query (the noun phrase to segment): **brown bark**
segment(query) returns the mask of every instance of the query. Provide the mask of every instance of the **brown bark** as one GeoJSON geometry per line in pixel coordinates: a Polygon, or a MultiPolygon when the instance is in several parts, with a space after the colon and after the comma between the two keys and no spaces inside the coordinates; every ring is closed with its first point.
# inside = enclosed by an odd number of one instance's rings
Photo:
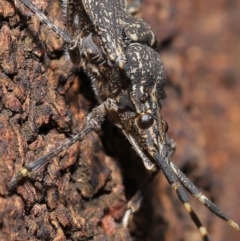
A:
{"type": "MultiPolygon", "coordinates": [[[[122,227],[121,220],[126,206],[126,202],[141,186],[147,175],[141,162],[119,130],[108,122],[104,123],[102,132],[89,134],[83,141],[75,144],[50,161],[47,165],[20,182],[19,186],[11,193],[7,190],[6,185],[14,174],[24,165],[49,152],[76,131],[81,130],[88,112],[97,105],[88,80],[83,73],[72,69],[72,64],[63,57],[64,43],[55,34],[40,24],[30,11],[18,3],[18,13],[10,1],[0,0],[0,188],[0,240],[130,240],[129,230],[134,240],[200,240],[200,236],[174,194],[160,173],[145,190],[143,205],[132,221],[128,230],[122,227]]],[[[168,75],[167,98],[163,105],[163,117],[170,125],[169,135],[175,139],[178,145],[173,159],[199,187],[205,190],[208,196],[219,204],[232,217],[240,222],[239,212],[235,212],[239,205],[238,171],[239,167],[239,121],[240,117],[239,104],[239,60],[239,30],[237,10],[240,4],[233,1],[178,1],[144,0],[141,15],[150,23],[157,35],[162,58],[168,75]]],[[[197,203],[194,207],[209,230],[211,240],[238,240],[240,234],[230,228],[197,203]]],[[[45,0],[33,1],[49,14],[58,26],[63,27],[62,16],[57,1],[50,1],[49,7],[45,0]]]]}
{"type": "MultiPolygon", "coordinates": [[[[95,103],[93,95],[88,93],[91,84],[82,84],[88,81],[83,74],[78,75],[71,70],[71,64],[63,55],[63,41],[38,22],[36,16],[31,16],[31,12],[21,5],[18,6],[19,15],[16,15],[12,4],[6,1],[0,3],[3,10],[0,40],[2,48],[1,53],[1,150],[1,231],[0,240],[67,240],[104,240],[107,236],[109,240],[127,240],[128,231],[122,228],[120,219],[124,212],[126,203],[120,171],[113,159],[105,154],[99,136],[95,133],[91,133],[80,143],[75,144],[50,161],[50,164],[33,173],[29,177],[22,180],[17,188],[11,193],[6,189],[6,185],[13,175],[24,165],[47,153],[56,147],[75,131],[79,131],[83,125],[87,114],[95,103]]],[[[50,4],[47,10],[56,23],[62,26],[62,16],[59,3],[55,1],[50,4]]],[[[43,0],[37,3],[45,9],[49,4],[42,5],[43,0]]]]}

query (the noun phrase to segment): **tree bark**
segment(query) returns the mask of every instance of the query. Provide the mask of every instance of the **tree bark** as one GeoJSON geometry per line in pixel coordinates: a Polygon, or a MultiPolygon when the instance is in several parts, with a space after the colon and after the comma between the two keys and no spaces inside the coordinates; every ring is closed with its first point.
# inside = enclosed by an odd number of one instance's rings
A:
{"type": "MultiPolygon", "coordinates": [[[[121,222],[127,203],[134,193],[141,188],[148,175],[140,160],[120,131],[106,120],[100,132],[88,134],[83,140],[73,145],[55,157],[46,165],[22,180],[14,191],[10,192],[7,188],[8,181],[26,164],[44,155],[61,144],[84,125],[87,113],[97,104],[89,81],[79,68],[73,67],[64,55],[64,43],[32,14],[28,9],[18,2],[15,7],[11,1],[0,0],[0,199],[0,240],[124,240],[135,240],[139,241],[152,240],[200,240],[200,236],[161,173],[151,182],[143,192],[143,205],[133,218],[128,228],[123,228],[121,222]]],[[[162,116],[170,125],[169,135],[175,139],[178,145],[173,159],[182,170],[201,188],[228,213],[240,222],[239,214],[236,210],[239,200],[237,173],[239,169],[239,95],[239,68],[235,63],[239,62],[236,41],[239,37],[239,25],[234,16],[238,16],[239,3],[231,4],[226,0],[193,2],[189,0],[177,3],[175,1],[145,0],[140,15],[151,25],[159,40],[158,49],[162,57],[168,78],[166,89],[167,97],[163,104],[162,116]],[[233,201],[231,207],[228,200],[233,201]],[[227,21],[226,16],[232,16],[227,21]]],[[[229,237],[233,240],[238,240],[238,233],[230,228],[197,203],[194,207],[208,229],[213,240],[224,241],[229,237]]],[[[60,28],[64,29],[63,18],[59,2],[55,0],[39,0],[33,2],[46,13],[60,28]]]]}

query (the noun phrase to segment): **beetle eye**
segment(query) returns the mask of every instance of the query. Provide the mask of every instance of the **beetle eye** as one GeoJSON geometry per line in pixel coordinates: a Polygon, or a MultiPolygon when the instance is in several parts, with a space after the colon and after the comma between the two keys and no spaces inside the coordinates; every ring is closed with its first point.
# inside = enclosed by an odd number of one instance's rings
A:
{"type": "Polygon", "coordinates": [[[168,123],[164,120],[162,120],[162,128],[165,133],[167,133],[169,126],[168,128],[168,123]]]}
{"type": "Polygon", "coordinates": [[[137,121],[137,123],[140,128],[142,129],[146,129],[150,127],[150,125],[151,127],[154,121],[154,119],[152,115],[148,113],[142,113],[138,116],[137,121]]]}

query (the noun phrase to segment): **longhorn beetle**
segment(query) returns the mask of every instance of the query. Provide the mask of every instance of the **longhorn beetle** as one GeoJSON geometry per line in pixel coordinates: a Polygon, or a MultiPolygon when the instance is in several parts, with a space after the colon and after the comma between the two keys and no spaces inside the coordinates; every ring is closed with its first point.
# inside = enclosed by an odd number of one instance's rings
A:
{"type": "MultiPolygon", "coordinates": [[[[161,170],[183,204],[201,234],[203,240],[208,240],[207,231],[193,210],[188,200],[186,190],[216,215],[227,222],[232,227],[240,231],[240,226],[228,217],[213,203],[205,196],[196,187],[171,160],[173,149],[172,143],[166,134],[167,130],[167,123],[163,120],[160,112],[162,99],[164,95],[165,74],[162,62],[154,48],[156,41],[155,36],[151,29],[143,20],[133,17],[128,10],[126,0],[100,0],[96,1],[90,0],[69,0],[65,5],[67,32],[63,31],[55,25],[28,0],[20,0],[43,22],[52,30],[64,39],[68,47],[68,53],[72,63],[82,68],[89,78],[98,101],[99,105],[88,114],[86,123],[81,132],[77,133],[67,141],[46,155],[24,166],[21,171],[16,174],[8,184],[9,189],[13,189],[22,178],[46,164],[49,160],[74,143],[82,139],[89,133],[100,129],[105,116],[110,116],[116,126],[120,128],[142,160],[146,168],[153,172],[161,170]]],[[[130,213],[134,211],[134,204],[129,209],[130,213]]]]}

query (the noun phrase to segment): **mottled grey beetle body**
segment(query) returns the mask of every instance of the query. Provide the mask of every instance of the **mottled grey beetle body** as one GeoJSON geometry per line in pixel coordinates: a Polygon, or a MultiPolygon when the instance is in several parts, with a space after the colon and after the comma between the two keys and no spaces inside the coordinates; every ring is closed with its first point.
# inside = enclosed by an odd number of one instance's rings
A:
{"type": "Polygon", "coordinates": [[[101,0],[100,1],[88,0],[77,1],[69,0],[67,6],[66,12],[67,20],[67,27],[71,36],[76,39],[80,34],[81,38],[93,32],[97,33],[101,39],[109,60],[114,62],[118,62],[124,59],[124,55],[126,47],[126,42],[137,42],[153,46],[156,42],[156,38],[149,25],[147,24],[141,19],[134,18],[127,10],[127,5],[126,0],[119,0],[115,1],[101,0]]]}
{"type": "MultiPolygon", "coordinates": [[[[165,143],[165,131],[162,127],[162,121],[160,113],[160,102],[164,95],[163,90],[165,80],[165,76],[163,66],[158,54],[150,46],[155,45],[155,38],[150,28],[143,20],[137,19],[130,15],[127,11],[126,2],[121,0],[113,2],[104,0],[98,1],[88,1],[84,0],[80,6],[81,10],[73,16],[67,21],[77,24],[77,28],[83,30],[78,33],[77,39],[72,50],[77,50],[80,54],[79,63],[91,79],[92,85],[99,102],[103,102],[109,99],[114,100],[115,107],[106,111],[114,121],[116,125],[123,129],[125,134],[132,144],[131,140],[135,140],[134,147],[139,154],[141,148],[147,157],[142,158],[147,169],[154,169],[155,163],[149,159],[149,155],[153,158],[153,152],[160,153],[165,143]],[[83,16],[80,22],[78,15],[83,16]]],[[[72,4],[71,0],[68,4],[72,4]]]]}
{"type": "MultiPolygon", "coordinates": [[[[14,176],[8,185],[9,189],[13,189],[21,178],[28,175],[28,172],[33,171],[44,165],[53,157],[92,131],[99,129],[106,115],[121,129],[141,158],[146,168],[154,171],[160,168],[176,193],[199,230],[204,241],[208,240],[206,228],[202,225],[189,202],[186,190],[207,207],[211,211],[239,231],[240,226],[224,214],[219,208],[200,192],[194,184],[171,161],[172,150],[171,141],[166,135],[168,125],[162,119],[160,112],[161,100],[164,96],[163,90],[165,79],[163,65],[158,54],[153,48],[156,41],[153,33],[148,25],[142,20],[135,18],[128,13],[126,0],[80,0],[76,1],[72,0],[65,4],[68,34],[58,28],[50,21],[28,0],[21,0],[45,23],[68,43],[70,58],[75,65],[82,67],[90,79],[98,101],[99,105],[88,114],[86,123],[82,131],[45,156],[28,164],[14,176]]],[[[133,205],[129,207],[130,212],[135,212],[133,205]]]]}

